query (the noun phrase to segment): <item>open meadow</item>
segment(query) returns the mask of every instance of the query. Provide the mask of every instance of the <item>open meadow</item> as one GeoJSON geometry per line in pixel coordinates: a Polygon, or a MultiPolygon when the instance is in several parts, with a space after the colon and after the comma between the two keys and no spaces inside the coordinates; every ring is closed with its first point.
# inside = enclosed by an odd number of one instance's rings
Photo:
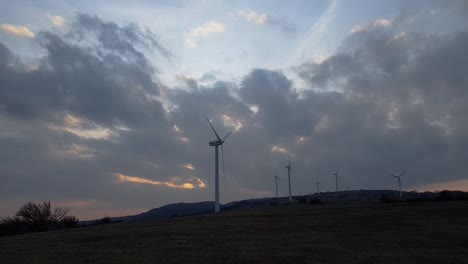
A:
{"type": "Polygon", "coordinates": [[[284,206],[226,212],[219,215],[204,215],[141,223],[121,223],[49,232],[37,233],[0,238],[0,264],[15,263],[181,263],[363,263],[468,263],[468,202],[428,202],[424,203],[336,205],[304,205],[284,206]]]}

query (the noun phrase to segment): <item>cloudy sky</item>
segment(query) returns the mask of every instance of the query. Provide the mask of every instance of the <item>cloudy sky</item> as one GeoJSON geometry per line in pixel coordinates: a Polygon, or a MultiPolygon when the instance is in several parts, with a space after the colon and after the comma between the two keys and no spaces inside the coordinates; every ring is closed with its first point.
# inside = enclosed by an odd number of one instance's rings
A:
{"type": "Polygon", "coordinates": [[[224,146],[225,175],[221,175],[221,202],[273,195],[275,168],[280,175],[280,195],[287,195],[286,164],[291,160],[293,194],[315,193],[315,182],[320,181],[322,191],[334,190],[334,178],[330,174],[340,167],[341,189],[394,189],[398,183],[386,174],[408,170],[403,179],[404,190],[468,189],[466,162],[468,148],[468,2],[455,0],[447,1],[225,1],[97,1],[25,0],[0,3],[0,216],[12,215],[24,202],[50,200],[54,205],[71,208],[71,213],[83,219],[132,214],[170,203],[214,200],[214,149],[207,144],[215,138],[203,116],[207,115],[221,134],[234,131],[224,146]]]}

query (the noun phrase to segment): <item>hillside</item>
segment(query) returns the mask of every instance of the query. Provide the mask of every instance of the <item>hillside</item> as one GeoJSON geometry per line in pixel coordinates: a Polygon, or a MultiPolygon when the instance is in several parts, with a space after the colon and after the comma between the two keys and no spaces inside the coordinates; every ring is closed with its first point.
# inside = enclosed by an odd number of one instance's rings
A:
{"type": "MultiPolygon", "coordinates": [[[[165,219],[211,213],[213,212],[214,202],[208,201],[203,202],[185,203],[177,203],[165,205],[161,207],[152,209],[146,212],[135,215],[116,217],[111,218],[113,222],[132,222],[156,220],[165,219]]],[[[391,190],[351,190],[349,191],[341,191],[338,196],[335,192],[327,192],[317,193],[305,196],[294,196],[292,203],[294,204],[306,202],[306,198],[319,200],[324,203],[331,204],[353,204],[373,203],[380,202],[383,196],[391,200],[398,200],[398,192],[391,190]]],[[[281,197],[277,199],[270,197],[264,198],[256,198],[230,202],[221,206],[223,211],[228,211],[249,208],[259,208],[268,207],[274,204],[279,205],[289,204],[288,197],[281,197]]],[[[416,192],[404,192],[404,198],[400,201],[414,201],[425,200],[429,201],[446,200],[468,200],[468,193],[457,191],[446,191],[442,192],[426,192],[422,193],[416,192]]],[[[81,225],[93,225],[97,220],[81,221],[81,225]]]]}
{"type": "Polygon", "coordinates": [[[225,212],[219,215],[202,215],[147,222],[123,223],[31,234],[0,238],[0,263],[157,263],[362,263],[464,263],[468,257],[466,246],[468,242],[468,202],[427,202],[421,203],[378,204],[338,204],[281,206],[267,209],[255,209],[225,212]]]}

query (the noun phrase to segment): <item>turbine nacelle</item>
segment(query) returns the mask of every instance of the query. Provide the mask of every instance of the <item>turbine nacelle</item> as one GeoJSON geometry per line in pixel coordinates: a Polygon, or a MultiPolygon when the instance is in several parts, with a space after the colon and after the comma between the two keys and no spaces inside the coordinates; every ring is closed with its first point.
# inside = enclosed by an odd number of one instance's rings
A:
{"type": "Polygon", "coordinates": [[[211,140],[213,141],[209,141],[209,145],[212,146],[218,146],[223,144],[224,142],[225,141],[215,140],[211,140]]]}

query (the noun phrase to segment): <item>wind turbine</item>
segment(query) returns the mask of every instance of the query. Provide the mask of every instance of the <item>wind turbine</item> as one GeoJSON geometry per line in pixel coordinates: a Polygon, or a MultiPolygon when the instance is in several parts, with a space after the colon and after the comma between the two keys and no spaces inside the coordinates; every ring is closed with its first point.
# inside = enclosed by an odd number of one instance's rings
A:
{"type": "Polygon", "coordinates": [[[320,191],[319,186],[320,182],[318,181],[316,182],[317,186],[317,193],[320,194],[320,191]]]}
{"type": "Polygon", "coordinates": [[[278,180],[280,180],[279,176],[278,178],[277,168],[276,170],[276,174],[274,178],[276,190],[276,197],[278,200],[278,180]]]}
{"type": "Polygon", "coordinates": [[[223,174],[224,172],[224,157],[223,144],[228,137],[232,132],[232,131],[227,134],[222,138],[221,139],[211,123],[209,119],[205,116],[205,117],[214,133],[215,133],[217,139],[215,140],[209,141],[209,145],[215,147],[215,210],[214,208],[215,213],[219,213],[220,211],[219,187],[219,162],[218,147],[221,146],[221,150],[223,166],[223,174]]]}
{"type": "Polygon", "coordinates": [[[291,188],[290,173],[292,168],[291,166],[291,162],[289,161],[288,165],[286,167],[288,171],[288,177],[289,193],[289,202],[293,201],[292,200],[291,192],[291,188]]]}
{"type": "Polygon", "coordinates": [[[339,194],[338,181],[339,175],[338,171],[339,173],[339,168],[338,168],[335,173],[333,173],[331,174],[335,176],[336,184],[336,191],[337,195],[339,194]]]}
{"type": "Polygon", "coordinates": [[[402,192],[401,188],[402,188],[401,176],[402,176],[407,172],[406,170],[404,171],[399,175],[398,176],[393,174],[389,174],[389,176],[394,177],[398,179],[399,188],[400,198],[402,197],[402,192]]]}

